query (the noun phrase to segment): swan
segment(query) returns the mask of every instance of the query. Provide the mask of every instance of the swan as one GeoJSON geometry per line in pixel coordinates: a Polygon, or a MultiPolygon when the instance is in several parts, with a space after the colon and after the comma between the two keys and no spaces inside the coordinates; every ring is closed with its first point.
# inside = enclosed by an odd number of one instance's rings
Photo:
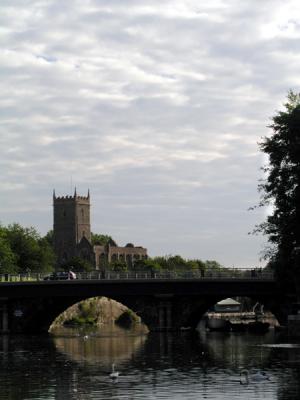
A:
{"type": "Polygon", "coordinates": [[[248,384],[251,382],[259,382],[263,381],[270,380],[269,376],[263,371],[259,371],[255,373],[251,374],[248,373],[250,372],[246,369],[243,369],[240,373],[240,383],[243,384],[248,384]]]}
{"type": "Polygon", "coordinates": [[[115,364],[112,364],[112,371],[109,376],[111,378],[109,379],[116,380],[119,376],[119,372],[117,371],[115,371],[115,364]]]}

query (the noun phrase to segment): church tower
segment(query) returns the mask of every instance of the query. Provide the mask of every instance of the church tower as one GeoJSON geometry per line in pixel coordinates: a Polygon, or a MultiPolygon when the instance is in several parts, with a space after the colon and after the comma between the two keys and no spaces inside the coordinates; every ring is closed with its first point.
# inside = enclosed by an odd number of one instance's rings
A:
{"type": "Polygon", "coordinates": [[[84,238],[91,242],[90,215],[90,195],[88,190],[88,196],[78,196],[75,189],[74,196],[68,196],[56,197],[55,190],[53,193],[53,201],[54,223],[53,227],[54,241],[54,249],[57,256],[57,264],[59,265],[64,263],[77,255],[77,246],[81,241],[84,238]]]}

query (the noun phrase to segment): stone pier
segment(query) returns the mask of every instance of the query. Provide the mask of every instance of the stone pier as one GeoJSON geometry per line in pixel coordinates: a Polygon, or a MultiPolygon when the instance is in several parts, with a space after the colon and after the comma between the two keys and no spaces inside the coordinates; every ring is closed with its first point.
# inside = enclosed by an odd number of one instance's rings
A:
{"type": "Polygon", "coordinates": [[[288,318],[288,335],[291,336],[296,337],[300,337],[300,314],[295,314],[297,315],[289,315],[288,318]]]}
{"type": "Polygon", "coordinates": [[[8,308],[7,304],[5,300],[1,299],[0,302],[0,333],[8,333],[8,308]]]}

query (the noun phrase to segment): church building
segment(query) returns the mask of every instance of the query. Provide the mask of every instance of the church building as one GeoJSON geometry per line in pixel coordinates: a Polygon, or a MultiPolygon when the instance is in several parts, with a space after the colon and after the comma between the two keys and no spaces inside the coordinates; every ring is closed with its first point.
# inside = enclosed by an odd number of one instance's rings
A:
{"type": "Polygon", "coordinates": [[[53,195],[53,203],[54,221],[53,225],[54,243],[54,248],[57,259],[57,264],[61,265],[69,261],[74,257],[79,257],[91,263],[95,269],[104,269],[109,262],[119,260],[125,262],[130,269],[138,259],[147,259],[147,249],[130,243],[123,247],[118,246],[113,240],[105,245],[92,245],[91,240],[90,209],[90,195],[89,190],[87,196],[78,196],[75,189],[74,196],[67,196],[57,197],[54,190],[53,195]]]}

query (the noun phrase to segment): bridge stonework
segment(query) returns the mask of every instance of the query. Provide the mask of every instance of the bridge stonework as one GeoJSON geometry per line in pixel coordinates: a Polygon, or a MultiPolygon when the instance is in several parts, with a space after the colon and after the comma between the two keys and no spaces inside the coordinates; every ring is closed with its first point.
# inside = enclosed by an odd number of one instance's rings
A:
{"type": "Polygon", "coordinates": [[[246,296],[262,303],[268,309],[274,313],[280,323],[285,324],[288,316],[293,299],[282,293],[274,280],[268,280],[252,281],[240,279],[230,280],[223,279],[207,281],[199,279],[181,280],[164,279],[146,280],[117,280],[53,281],[0,283],[0,332],[23,333],[29,332],[33,333],[46,332],[56,317],[70,306],[84,299],[97,296],[106,296],[122,303],[137,313],[150,330],[176,330],[182,327],[190,327],[195,328],[204,313],[218,301],[227,297],[246,296]]]}

